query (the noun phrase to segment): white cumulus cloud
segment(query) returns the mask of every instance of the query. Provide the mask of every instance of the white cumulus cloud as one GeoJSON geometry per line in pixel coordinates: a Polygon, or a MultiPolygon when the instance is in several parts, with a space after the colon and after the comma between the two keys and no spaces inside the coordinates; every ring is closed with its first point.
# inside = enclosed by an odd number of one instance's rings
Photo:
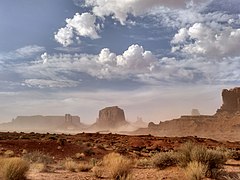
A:
{"type": "Polygon", "coordinates": [[[111,81],[122,80],[128,80],[141,83],[157,85],[164,84],[222,84],[232,82],[239,82],[240,76],[239,70],[240,66],[239,59],[238,57],[219,58],[212,58],[210,59],[202,57],[189,57],[184,59],[170,58],[168,57],[158,58],[150,51],[145,50],[142,46],[135,44],[129,47],[121,54],[117,54],[106,48],[102,49],[99,54],[94,55],[92,54],[56,54],[50,55],[46,53],[42,54],[41,58],[28,64],[24,63],[15,67],[15,72],[20,74],[23,79],[23,85],[42,88],[51,87],[49,88],[57,87],[61,88],[66,87],[75,87],[81,85],[84,80],[83,74],[87,74],[96,80],[102,79],[111,81]]]}
{"type": "Polygon", "coordinates": [[[133,14],[134,16],[143,15],[143,14],[148,12],[157,7],[164,6],[172,8],[179,8],[186,7],[187,3],[193,2],[196,3],[204,1],[205,0],[191,0],[193,1],[187,0],[136,0],[126,0],[122,1],[116,0],[104,0],[106,1],[98,0],[85,0],[85,5],[88,6],[92,6],[93,8],[93,13],[97,16],[104,18],[106,16],[108,16],[113,15],[113,19],[114,18],[121,22],[121,24],[125,24],[126,21],[128,17],[128,14],[133,14]]]}
{"type": "Polygon", "coordinates": [[[98,34],[99,29],[100,31],[100,25],[96,23],[96,16],[90,13],[86,12],[87,13],[81,13],[83,14],[76,13],[73,18],[67,18],[66,21],[66,26],[62,28],[59,29],[58,32],[55,33],[55,40],[61,44],[66,47],[67,46],[71,45],[74,41],[73,39],[75,35],[78,42],[80,42],[80,37],[88,37],[92,39],[96,39],[101,37],[98,34]]]}
{"type": "Polygon", "coordinates": [[[191,27],[187,28],[181,28],[178,32],[174,37],[172,41],[173,46],[173,52],[178,50],[189,54],[193,54],[211,56],[221,57],[230,56],[239,56],[240,54],[239,47],[240,43],[240,29],[235,29],[231,27],[223,26],[216,24],[212,24],[208,25],[203,23],[194,23],[191,27]]]}
{"type": "Polygon", "coordinates": [[[68,46],[73,43],[73,36],[74,38],[73,29],[71,27],[65,26],[67,27],[61,28],[59,29],[57,33],[56,32],[54,36],[56,41],[61,44],[65,47],[68,46]]]}

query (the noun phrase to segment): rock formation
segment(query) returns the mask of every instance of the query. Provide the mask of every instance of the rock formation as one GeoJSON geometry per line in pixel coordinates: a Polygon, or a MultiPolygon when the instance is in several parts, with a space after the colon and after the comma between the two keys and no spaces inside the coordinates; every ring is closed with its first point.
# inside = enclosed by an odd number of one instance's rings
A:
{"type": "Polygon", "coordinates": [[[107,130],[112,129],[117,129],[123,126],[128,124],[129,123],[125,120],[125,116],[124,111],[117,106],[112,106],[114,107],[107,107],[99,111],[99,116],[95,124],[94,123],[95,128],[107,130]]]}
{"type": "Polygon", "coordinates": [[[225,89],[222,92],[222,96],[223,104],[220,109],[220,111],[234,112],[239,111],[240,111],[240,87],[232,89],[229,90],[225,89]]]}
{"type": "Polygon", "coordinates": [[[226,89],[222,91],[222,95],[223,103],[221,107],[216,114],[208,116],[209,115],[203,115],[181,116],[180,118],[166,121],[155,124],[153,122],[149,123],[148,128],[142,128],[135,132],[135,134],[151,134],[161,136],[195,136],[212,138],[220,140],[240,141],[240,88],[233,88],[235,89],[226,90],[226,89]]]}
{"type": "Polygon", "coordinates": [[[192,109],[191,114],[193,116],[200,116],[200,113],[198,109],[192,109]]]}
{"type": "Polygon", "coordinates": [[[37,131],[35,132],[53,131],[59,128],[60,127],[64,127],[62,126],[67,124],[69,127],[71,123],[73,125],[78,127],[81,125],[79,116],[71,116],[69,113],[68,115],[62,116],[43,116],[39,115],[33,116],[18,116],[9,123],[5,123],[1,124],[1,130],[6,130],[27,131],[37,131]]]}
{"type": "Polygon", "coordinates": [[[58,127],[57,129],[61,131],[73,131],[80,130],[80,129],[85,127],[85,125],[83,125],[80,121],[80,117],[72,116],[69,114],[65,114],[65,122],[59,126],[58,127]]]}

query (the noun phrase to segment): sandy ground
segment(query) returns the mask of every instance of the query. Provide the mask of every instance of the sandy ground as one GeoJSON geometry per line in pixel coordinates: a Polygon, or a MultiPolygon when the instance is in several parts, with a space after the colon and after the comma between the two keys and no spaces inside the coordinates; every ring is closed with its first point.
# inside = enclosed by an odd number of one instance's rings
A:
{"type": "MultiPolygon", "coordinates": [[[[176,168],[167,168],[169,169],[163,171],[159,171],[155,169],[139,169],[133,168],[132,173],[131,179],[136,180],[166,180],[164,179],[175,180],[182,179],[184,178],[184,174],[180,169],[176,168]]],[[[107,174],[107,173],[104,174],[102,178],[96,178],[92,172],[71,173],[67,171],[57,171],[53,173],[29,173],[28,178],[32,180],[60,180],[64,179],[73,180],[94,180],[98,179],[111,180],[107,174]]]]}
{"type": "MultiPolygon", "coordinates": [[[[132,170],[132,174],[131,179],[134,180],[187,180],[185,177],[184,170],[180,168],[176,167],[171,167],[164,170],[159,170],[152,168],[133,168],[132,170]]],[[[63,179],[72,180],[97,180],[102,179],[107,180],[111,180],[107,171],[104,173],[102,178],[96,178],[93,173],[94,172],[71,172],[64,170],[57,170],[57,171],[50,173],[40,173],[30,172],[28,175],[28,179],[31,180],[65,180],[63,179]]],[[[227,165],[225,165],[224,170],[226,174],[232,175],[232,176],[229,180],[239,180],[240,176],[236,176],[240,174],[240,161],[231,160],[227,162],[227,165]]],[[[211,180],[207,178],[206,178],[205,180],[211,180]]]]}

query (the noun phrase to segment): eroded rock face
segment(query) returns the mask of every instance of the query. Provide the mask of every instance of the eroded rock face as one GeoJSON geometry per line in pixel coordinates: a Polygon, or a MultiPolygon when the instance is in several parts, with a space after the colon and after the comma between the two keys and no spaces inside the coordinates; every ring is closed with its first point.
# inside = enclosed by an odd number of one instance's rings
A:
{"type": "Polygon", "coordinates": [[[145,131],[145,134],[151,134],[159,136],[193,136],[206,137],[215,139],[235,141],[240,141],[240,87],[228,90],[224,89],[222,92],[223,105],[222,105],[215,115],[196,115],[199,113],[194,113],[190,116],[181,116],[180,118],[162,122],[158,124],[150,123],[149,122],[148,129],[142,130],[138,132],[145,131]]]}
{"type": "Polygon", "coordinates": [[[57,129],[64,124],[73,124],[77,126],[79,126],[81,125],[80,118],[79,116],[72,116],[69,114],[64,115],[66,116],[44,116],[40,115],[30,116],[17,116],[16,119],[13,119],[12,122],[1,124],[1,128],[5,130],[5,129],[9,130],[13,130],[30,131],[34,131],[38,132],[43,131],[53,131],[57,129]]]}
{"type": "Polygon", "coordinates": [[[236,87],[238,88],[231,89],[229,90],[225,89],[222,91],[222,95],[223,105],[222,105],[220,110],[222,111],[233,112],[240,111],[240,87],[236,87]]]}
{"type": "Polygon", "coordinates": [[[99,128],[117,128],[119,127],[127,124],[127,121],[125,119],[125,115],[123,110],[117,106],[112,106],[114,107],[107,107],[99,111],[99,118],[98,118],[96,123],[99,128]]]}

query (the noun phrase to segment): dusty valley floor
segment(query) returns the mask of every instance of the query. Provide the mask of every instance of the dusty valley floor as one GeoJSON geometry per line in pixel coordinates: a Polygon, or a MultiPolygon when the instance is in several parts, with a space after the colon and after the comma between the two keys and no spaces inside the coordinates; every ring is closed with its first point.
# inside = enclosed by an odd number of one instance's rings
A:
{"type": "Polygon", "coordinates": [[[70,159],[76,163],[88,163],[90,162],[95,165],[102,161],[104,156],[112,152],[116,152],[133,161],[131,168],[131,174],[130,179],[135,180],[158,180],[163,179],[178,180],[188,180],[185,176],[185,171],[181,168],[177,166],[169,167],[163,170],[160,170],[150,165],[148,161],[153,155],[159,152],[164,152],[173,151],[177,149],[183,144],[190,141],[196,144],[205,146],[210,149],[223,148],[234,151],[236,154],[236,159],[230,159],[225,163],[223,171],[225,173],[232,179],[239,179],[240,169],[239,152],[240,154],[240,142],[219,141],[195,137],[156,137],[151,135],[137,136],[117,135],[119,134],[82,133],[74,135],[60,134],[56,134],[24,133],[4,133],[0,133],[0,154],[3,156],[23,157],[35,152],[37,152],[51,159],[49,163],[46,163],[45,167],[36,166],[36,163],[32,163],[26,177],[30,180],[56,180],[67,179],[71,180],[92,179],[111,179],[109,169],[99,166],[102,173],[100,178],[97,178],[94,171],[90,168],[84,172],[72,172],[71,170],[64,168],[64,163],[70,159]]]}

